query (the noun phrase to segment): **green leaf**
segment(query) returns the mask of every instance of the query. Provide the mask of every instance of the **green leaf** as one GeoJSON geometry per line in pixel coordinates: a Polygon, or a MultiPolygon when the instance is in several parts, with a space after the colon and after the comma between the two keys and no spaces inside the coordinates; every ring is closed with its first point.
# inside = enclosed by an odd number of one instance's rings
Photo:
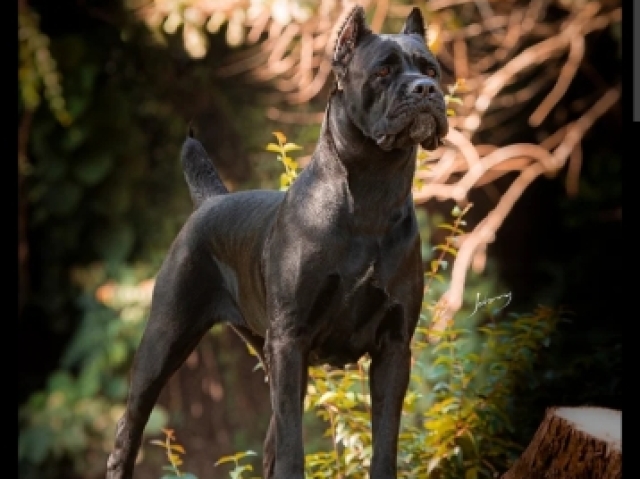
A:
{"type": "Polygon", "coordinates": [[[432,248],[432,250],[441,250],[451,254],[451,255],[456,256],[457,254],[457,250],[447,245],[441,244],[442,245],[437,245],[432,248]]]}
{"type": "Polygon", "coordinates": [[[128,382],[126,378],[118,376],[114,376],[109,378],[104,386],[104,393],[110,398],[118,400],[125,400],[128,390],[128,382]]]}
{"type": "Polygon", "coordinates": [[[220,464],[231,462],[237,463],[241,459],[247,456],[254,456],[258,454],[252,450],[248,450],[243,452],[239,452],[235,454],[221,457],[214,465],[216,466],[220,464]]]}
{"type": "Polygon", "coordinates": [[[434,273],[438,270],[439,265],[439,261],[437,260],[432,260],[430,263],[431,272],[435,272],[434,273]]]}
{"type": "Polygon", "coordinates": [[[66,371],[61,370],[57,370],[50,376],[47,382],[48,384],[48,388],[54,390],[58,389],[63,390],[68,389],[73,387],[73,380],[70,374],[66,371]]]}
{"type": "Polygon", "coordinates": [[[227,463],[236,461],[235,457],[231,455],[232,456],[224,456],[219,459],[214,464],[214,466],[216,466],[227,463]]]}
{"type": "Polygon", "coordinates": [[[438,404],[441,408],[443,412],[447,413],[451,411],[452,410],[458,409],[460,405],[460,398],[458,397],[453,396],[445,399],[438,404]]]}
{"type": "Polygon", "coordinates": [[[231,478],[234,479],[240,479],[242,478],[242,474],[246,471],[251,471],[252,467],[249,465],[245,465],[243,466],[239,466],[237,467],[229,473],[231,478]]]}
{"type": "Polygon", "coordinates": [[[123,364],[127,360],[129,356],[129,352],[126,344],[122,341],[117,341],[112,344],[108,351],[109,357],[109,361],[112,366],[116,367],[123,364]]]}
{"type": "Polygon", "coordinates": [[[507,331],[501,329],[497,329],[491,324],[487,325],[489,326],[482,326],[477,328],[478,330],[487,334],[487,335],[494,336],[503,336],[511,334],[507,331]]]}
{"type": "Polygon", "coordinates": [[[440,364],[444,364],[449,365],[453,363],[453,359],[449,356],[443,355],[437,357],[433,364],[435,366],[440,364]]]}
{"type": "Polygon", "coordinates": [[[333,391],[329,391],[322,394],[322,395],[316,402],[316,404],[321,405],[332,399],[336,398],[337,393],[333,391]]]}
{"type": "Polygon", "coordinates": [[[454,225],[449,224],[445,223],[440,223],[437,227],[442,229],[446,229],[454,233],[458,234],[462,234],[465,232],[464,231],[454,225]]]}
{"type": "Polygon", "coordinates": [[[302,150],[302,147],[294,143],[287,143],[283,145],[283,151],[286,152],[297,150],[302,150]]]}
{"type": "Polygon", "coordinates": [[[289,170],[289,174],[294,175],[295,175],[295,171],[298,166],[296,161],[288,156],[283,156],[282,160],[285,165],[289,170]]]}
{"type": "Polygon", "coordinates": [[[443,381],[439,381],[434,386],[433,385],[432,392],[437,393],[441,391],[448,391],[451,389],[449,384],[448,383],[443,381]]]}
{"type": "Polygon", "coordinates": [[[78,379],[77,385],[79,394],[82,397],[94,397],[98,392],[100,388],[100,377],[91,371],[87,374],[85,369],[78,379]]]}
{"type": "Polygon", "coordinates": [[[108,173],[112,170],[113,160],[111,156],[103,153],[86,158],[75,165],[73,173],[76,179],[81,183],[88,186],[92,186],[95,185],[105,178],[108,173]]]}
{"type": "Polygon", "coordinates": [[[476,364],[480,362],[480,358],[478,354],[474,353],[468,353],[465,357],[464,359],[469,362],[476,364]]]}

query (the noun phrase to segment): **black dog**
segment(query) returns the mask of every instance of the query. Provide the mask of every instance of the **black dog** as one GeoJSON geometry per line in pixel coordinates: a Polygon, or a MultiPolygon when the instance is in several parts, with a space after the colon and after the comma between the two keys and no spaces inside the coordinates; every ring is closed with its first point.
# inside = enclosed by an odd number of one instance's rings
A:
{"type": "Polygon", "coordinates": [[[419,315],[423,294],[423,272],[419,235],[411,193],[418,143],[430,151],[438,147],[448,128],[443,94],[438,85],[440,70],[434,55],[426,48],[424,21],[419,9],[414,8],[399,35],[376,35],[367,28],[362,7],[355,7],[340,30],[332,62],[337,84],[331,95],[315,152],[311,161],[286,193],[271,191],[227,192],[200,143],[189,137],[182,148],[182,161],[195,209],[174,242],[157,276],[148,323],[135,357],[126,411],[118,424],[114,450],[109,458],[107,479],[131,478],[143,430],[163,385],[215,323],[226,322],[262,354],[269,381],[273,413],[264,446],[263,467],[266,478],[300,479],[304,477],[302,418],[308,366],[323,362],[340,368],[369,353],[373,447],[371,479],[395,478],[398,435],[402,404],[410,374],[410,343],[419,315]]]}

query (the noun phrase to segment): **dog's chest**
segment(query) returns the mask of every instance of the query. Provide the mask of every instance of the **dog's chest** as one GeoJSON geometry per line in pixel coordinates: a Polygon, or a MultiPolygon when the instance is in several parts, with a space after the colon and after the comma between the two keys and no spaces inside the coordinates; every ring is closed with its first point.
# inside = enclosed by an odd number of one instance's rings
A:
{"type": "Polygon", "coordinates": [[[319,286],[317,295],[309,317],[309,325],[312,336],[312,345],[309,359],[311,363],[326,363],[337,367],[356,362],[364,353],[372,351],[380,341],[380,337],[389,327],[402,329],[402,317],[396,317],[396,324],[389,324],[390,312],[399,303],[390,289],[389,280],[382,275],[384,259],[381,255],[379,246],[372,244],[367,246],[357,242],[350,249],[350,255],[340,266],[335,273],[329,274],[319,286]]]}

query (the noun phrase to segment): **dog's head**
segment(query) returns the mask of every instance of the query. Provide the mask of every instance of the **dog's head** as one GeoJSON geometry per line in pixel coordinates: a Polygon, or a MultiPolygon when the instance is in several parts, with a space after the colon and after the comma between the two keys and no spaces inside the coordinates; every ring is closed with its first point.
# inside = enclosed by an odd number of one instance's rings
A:
{"type": "Polygon", "coordinates": [[[413,8],[399,34],[376,35],[367,27],[363,8],[358,6],[352,10],[338,34],[332,63],[337,82],[337,89],[342,90],[350,119],[365,135],[372,138],[384,151],[418,144],[431,151],[439,146],[448,129],[444,97],[439,85],[441,70],[436,58],[426,45],[425,37],[426,31],[422,14],[418,8],[413,8]]]}

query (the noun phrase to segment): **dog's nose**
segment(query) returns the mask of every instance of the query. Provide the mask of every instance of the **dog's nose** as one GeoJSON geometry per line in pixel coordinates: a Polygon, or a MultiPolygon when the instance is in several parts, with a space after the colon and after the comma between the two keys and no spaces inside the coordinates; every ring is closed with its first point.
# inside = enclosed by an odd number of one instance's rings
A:
{"type": "Polygon", "coordinates": [[[425,97],[430,96],[436,93],[437,89],[433,81],[429,79],[424,78],[414,80],[410,85],[409,88],[409,94],[425,97]]]}

